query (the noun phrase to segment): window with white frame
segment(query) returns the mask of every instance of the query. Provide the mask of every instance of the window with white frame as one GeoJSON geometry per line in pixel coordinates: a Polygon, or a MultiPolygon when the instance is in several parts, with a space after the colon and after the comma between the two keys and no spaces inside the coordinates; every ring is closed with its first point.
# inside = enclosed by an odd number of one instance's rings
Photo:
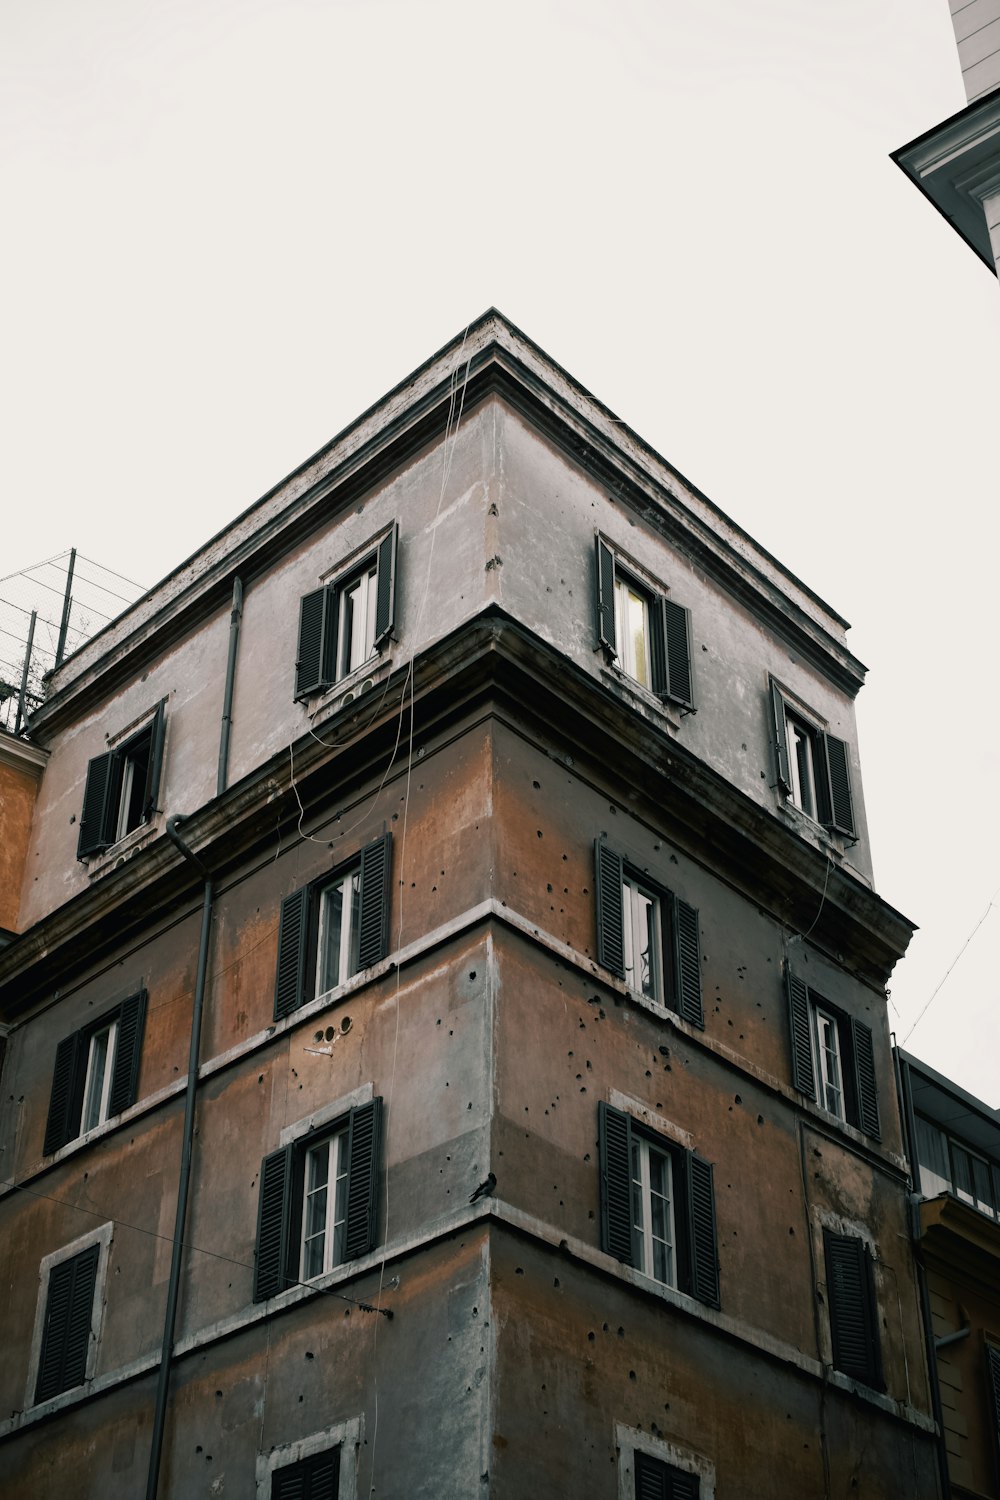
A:
{"type": "Polygon", "coordinates": [[[704,1027],[698,911],[630,865],[602,837],[595,841],[597,945],[598,961],[627,983],[631,991],[673,1012],[697,1027],[704,1027]]]}
{"type": "Polygon", "coordinates": [[[789,694],[772,678],[770,682],[771,731],[776,783],[791,805],[816,822],[851,839],[857,838],[850,769],[850,752],[846,742],[827,732],[790,701],[789,694]]]}
{"type": "Polygon", "coordinates": [[[650,602],[648,594],[623,574],[616,572],[614,584],[614,601],[619,667],[646,688],[651,688],[650,633],[650,602]]]}
{"type": "Polygon", "coordinates": [[[662,945],[660,897],[627,874],[622,879],[624,962],[626,982],[636,991],[662,1004],[665,996],[662,967],[662,945]]]}
{"type": "Polygon", "coordinates": [[[107,1120],[114,1058],[117,1048],[118,1022],[117,1018],[99,1029],[90,1036],[81,1126],[84,1133],[107,1120]]]}
{"type": "Polygon", "coordinates": [[[321,888],[317,960],[319,977],[318,992],[322,993],[344,984],[359,968],[361,893],[361,861],[321,888]]]}
{"type": "Polygon", "coordinates": [[[632,1180],[633,1222],[637,1253],[637,1268],[666,1285],[676,1286],[677,1278],[674,1198],[672,1157],[669,1151],[659,1148],[648,1139],[635,1132],[632,1141],[632,1180]]]}
{"type": "Polygon", "coordinates": [[[395,617],[397,529],[395,525],[337,577],[301,598],[295,690],[298,699],[331,687],[364,666],[386,647],[394,631],[395,617]]]}
{"type": "Polygon", "coordinates": [[[609,661],[650,692],[689,711],[694,711],[690,611],[637,577],[636,570],[623,563],[611,546],[599,534],[596,539],[596,639],[609,661]]]}
{"type": "Polygon", "coordinates": [[[948,1192],[990,1218],[1000,1218],[1000,1163],[976,1152],[923,1116],[914,1114],[916,1156],[919,1168],[919,1185],[922,1196],[930,1197],[948,1192]]]}
{"type": "Polygon", "coordinates": [[[136,1101],[147,1001],[144,988],[96,1020],[63,1038],[57,1046],[43,1151],[48,1155],[122,1112],[136,1101]]]}
{"type": "Polygon", "coordinates": [[[78,858],[85,859],[117,843],[152,819],[157,807],[165,730],[164,704],[162,701],[144,724],[124,737],[107,752],[89,761],[78,835],[78,858]]]}
{"type": "Polygon", "coordinates": [[[797,1089],[838,1119],[856,1127],[876,1139],[880,1139],[880,1119],[872,1028],[829,1002],[787,966],[785,976],[791,1050],[792,1082],[797,1089]]]}
{"type": "Polygon", "coordinates": [[[301,1280],[308,1281],[341,1264],[344,1259],[349,1176],[348,1129],[342,1129],[306,1149],[304,1165],[301,1280]]]}
{"type": "Polygon", "coordinates": [[[845,1106],[842,1078],[839,1029],[837,1020],[829,1012],[818,1005],[813,1005],[815,1057],[819,1096],[818,1101],[831,1113],[841,1119],[845,1119],[845,1106]]]}

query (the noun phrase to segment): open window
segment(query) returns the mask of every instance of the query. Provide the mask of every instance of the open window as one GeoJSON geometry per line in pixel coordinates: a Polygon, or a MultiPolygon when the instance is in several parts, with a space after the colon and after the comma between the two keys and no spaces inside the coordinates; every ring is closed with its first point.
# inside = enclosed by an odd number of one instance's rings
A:
{"type": "Polygon", "coordinates": [[[661,698],[689,710],[694,710],[692,663],[689,610],[645,585],[620,559],[599,535],[596,540],[596,627],[598,643],[625,674],[661,698]]]}
{"type": "Polygon", "coordinates": [[[627,863],[602,839],[595,840],[597,960],[635,991],[701,1029],[704,1025],[698,911],[627,863]]]}
{"type": "Polygon", "coordinates": [[[351,675],[385,648],[394,631],[398,526],[394,525],[389,533],[371,547],[371,551],[330,582],[301,598],[295,695],[298,699],[323,690],[351,675]]]}
{"type": "Polygon", "coordinates": [[[136,1100],[147,1001],[146,990],[141,990],[88,1025],[66,1037],[57,1045],[43,1151],[48,1155],[130,1107],[136,1100]]]}
{"type": "Polygon", "coordinates": [[[89,761],[78,838],[78,858],[82,859],[100,852],[121,840],[152,818],[157,809],[165,727],[164,700],[141,726],[108,751],[89,761]]]}
{"type": "Polygon", "coordinates": [[[793,1086],[837,1118],[857,1127],[876,1140],[880,1139],[880,1121],[872,1031],[866,1024],[835,1007],[787,968],[785,977],[789,1016],[793,1086]]]}
{"type": "Polygon", "coordinates": [[[821,825],[850,839],[857,837],[849,763],[849,749],[846,742],[824,731],[789,702],[773,678],[770,683],[771,733],[777,784],[792,805],[821,825]]]}
{"type": "Polygon", "coordinates": [[[293,1012],[317,995],[344,985],[351,976],[380,961],[388,952],[389,879],[391,860],[391,833],[387,833],[363,848],[358,856],[327,875],[292,893],[282,903],[279,931],[274,1013],[276,1021],[293,1012]]]}
{"type": "Polygon", "coordinates": [[[369,1252],[375,1247],[377,1211],[376,1188],[381,1152],[382,1100],[377,1097],[350,1110],[327,1125],[288,1144],[264,1158],[261,1169],[256,1258],[253,1301],[263,1301],[298,1283],[311,1281],[340,1265],[369,1252]]]}
{"type": "Polygon", "coordinates": [[[712,1164],[642,1124],[628,1114],[602,1101],[599,1106],[601,1193],[601,1246],[605,1251],[657,1281],[687,1293],[710,1306],[719,1307],[719,1278],[712,1164]]]}

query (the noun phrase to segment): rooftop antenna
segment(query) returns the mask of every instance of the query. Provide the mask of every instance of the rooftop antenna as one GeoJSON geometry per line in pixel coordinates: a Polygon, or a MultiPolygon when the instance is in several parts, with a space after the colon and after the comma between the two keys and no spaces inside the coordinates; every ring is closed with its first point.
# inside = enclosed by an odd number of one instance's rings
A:
{"type": "Polygon", "coordinates": [[[62,614],[55,660],[56,669],[61,665],[64,655],[66,638],[69,622],[72,601],[71,593],[76,557],[76,549],[71,547],[67,574],[62,614]]]}

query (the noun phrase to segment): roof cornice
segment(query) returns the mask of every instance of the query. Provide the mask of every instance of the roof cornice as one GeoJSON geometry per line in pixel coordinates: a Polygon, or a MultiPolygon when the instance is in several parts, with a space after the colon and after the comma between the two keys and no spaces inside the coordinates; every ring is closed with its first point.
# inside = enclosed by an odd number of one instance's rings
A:
{"type": "Polygon", "coordinates": [[[924,194],[994,274],[998,274],[983,199],[1000,190],[1000,89],[978,100],[891,154],[891,158],[924,194]]]}

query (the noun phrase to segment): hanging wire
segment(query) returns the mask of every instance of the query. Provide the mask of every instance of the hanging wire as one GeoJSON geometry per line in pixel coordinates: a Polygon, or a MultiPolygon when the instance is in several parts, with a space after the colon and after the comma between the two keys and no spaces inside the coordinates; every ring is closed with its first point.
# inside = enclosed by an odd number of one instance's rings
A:
{"type": "Polygon", "coordinates": [[[904,1037],[901,1045],[905,1046],[909,1038],[927,1012],[939,992],[993,908],[1000,893],[1000,886],[991,897],[986,908],[947,969],[939,982],[904,1037]]]}

